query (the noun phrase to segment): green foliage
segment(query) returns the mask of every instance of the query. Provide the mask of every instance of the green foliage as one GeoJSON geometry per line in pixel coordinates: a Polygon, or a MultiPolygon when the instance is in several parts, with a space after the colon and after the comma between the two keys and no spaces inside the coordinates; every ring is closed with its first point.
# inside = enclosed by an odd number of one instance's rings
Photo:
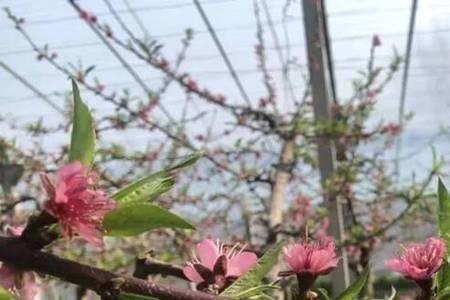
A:
{"type": "Polygon", "coordinates": [[[75,81],[72,81],[74,105],[73,110],[73,124],[69,155],[69,161],[79,161],[88,166],[93,163],[95,151],[95,127],[88,107],[82,102],[79,90],[75,81]]]}
{"type": "Polygon", "coordinates": [[[196,162],[203,154],[199,152],[190,155],[178,163],[166,169],[141,178],[115,193],[112,198],[121,203],[118,208],[106,215],[103,221],[103,225],[107,235],[114,236],[130,236],[137,235],[150,230],[165,227],[171,228],[192,229],[196,229],[191,223],[172,213],[158,206],[148,203],[170,189],[175,184],[175,172],[179,169],[189,166],[196,162]]]}
{"type": "Polygon", "coordinates": [[[204,151],[198,151],[196,152],[191,154],[179,162],[172,166],[167,169],[167,171],[171,171],[170,172],[190,166],[197,162],[203,155],[204,157],[204,151]]]}
{"type": "Polygon", "coordinates": [[[145,296],[135,294],[127,293],[121,293],[119,296],[119,300],[159,300],[156,298],[145,296]]]}
{"type": "Polygon", "coordinates": [[[318,294],[320,300],[330,300],[330,297],[327,290],[323,288],[319,288],[315,290],[318,294]]]}
{"type": "Polygon", "coordinates": [[[113,236],[134,236],[150,230],[164,227],[167,228],[196,229],[192,224],[178,216],[162,208],[152,204],[144,202],[130,202],[121,204],[118,208],[106,215],[103,221],[103,227],[106,231],[106,235],[113,236]]]}
{"type": "Polygon", "coordinates": [[[175,184],[174,175],[176,170],[187,167],[195,163],[203,154],[202,152],[196,152],[186,157],[185,159],[166,169],[146,176],[141,178],[115,193],[112,198],[122,203],[133,202],[151,201],[170,189],[175,184]]]}
{"type": "Polygon", "coordinates": [[[444,287],[439,290],[435,298],[433,299],[438,300],[446,300],[450,299],[450,286],[446,287],[444,287]]]}
{"type": "Polygon", "coordinates": [[[162,171],[143,177],[115,193],[112,197],[116,201],[124,203],[131,202],[138,202],[151,201],[158,197],[158,196],[171,189],[175,182],[175,181],[172,175],[166,171],[162,171]]]}
{"type": "Polygon", "coordinates": [[[257,262],[256,265],[247,272],[221,293],[221,296],[237,299],[258,299],[263,299],[268,297],[261,293],[270,285],[263,284],[263,279],[272,268],[277,263],[279,254],[283,246],[283,242],[279,242],[265,253],[257,262]]]}
{"type": "Polygon", "coordinates": [[[339,295],[335,300],[350,300],[357,299],[358,296],[365,286],[369,277],[370,271],[367,267],[358,279],[339,295]]]}
{"type": "Polygon", "coordinates": [[[10,293],[6,290],[0,287],[0,300],[19,300],[19,299],[10,293]]]}
{"type": "MultiPolygon", "coordinates": [[[[439,178],[438,187],[438,199],[439,203],[438,218],[439,232],[440,236],[445,242],[447,246],[447,250],[450,245],[450,196],[443,182],[439,178]]],[[[437,285],[439,292],[450,286],[450,266],[446,261],[438,273],[437,278],[437,285]]]]}

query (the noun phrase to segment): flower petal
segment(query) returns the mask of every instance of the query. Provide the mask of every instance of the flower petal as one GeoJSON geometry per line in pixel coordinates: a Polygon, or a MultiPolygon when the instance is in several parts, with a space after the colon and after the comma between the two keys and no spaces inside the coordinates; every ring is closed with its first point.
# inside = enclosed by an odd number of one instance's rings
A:
{"type": "Polygon", "coordinates": [[[1,267],[0,268],[0,286],[4,288],[5,289],[11,289],[14,287],[15,279],[16,275],[17,277],[18,272],[15,268],[7,264],[3,263],[1,267]]]}
{"type": "Polygon", "coordinates": [[[335,257],[334,252],[335,251],[331,252],[327,250],[317,250],[311,252],[309,266],[310,264],[310,271],[316,275],[321,274],[325,274],[329,272],[336,267],[339,260],[335,257]]]}
{"type": "Polygon", "coordinates": [[[75,161],[70,163],[63,165],[60,169],[58,173],[58,181],[66,181],[68,180],[75,175],[86,172],[86,168],[82,165],[82,163],[78,161],[75,161]]]}
{"type": "Polygon", "coordinates": [[[240,277],[242,274],[246,272],[255,265],[258,259],[258,258],[255,253],[249,252],[243,252],[236,255],[230,259],[228,266],[227,277],[230,276],[240,277]]]}
{"type": "Polygon", "coordinates": [[[204,281],[202,277],[200,275],[195,269],[192,265],[188,265],[184,267],[183,268],[183,274],[191,281],[195,283],[200,283],[204,281]]]}
{"type": "Polygon", "coordinates": [[[43,172],[40,176],[42,183],[42,185],[47,194],[48,198],[52,199],[53,198],[54,198],[55,193],[55,189],[54,185],[51,181],[48,175],[44,173],[43,172]]]}
{"type": "Polygon", "coordinates": [[[207,239],[196,245],[198,246],[197,247],[197,252],[199,259],[201,263],[202,264],[211,270],[213,270],[215,264],[217,260],[220,255],[219,250],[217,246],[212,240],[208,239],[207,239]]]}
{"type": "Polygon", "coordinates": [[[22,282],[22,286],[19,290],[20,297],[24,300],[34,300],[39,291],[39,287],[36,281],[35,274],[31,272],[27,272],[23,274],[22,282]]]}
{"type": "Polygon", "coordinates": [[[301,244],[296,243],[296,244],[289,245],[285,247],[284,247],[283,251],[284,257],[285,262],[287,263],[290,269],[296,273],[303,271],[304,271],[304,265],[305,249],[303,245],[301,244]]]}

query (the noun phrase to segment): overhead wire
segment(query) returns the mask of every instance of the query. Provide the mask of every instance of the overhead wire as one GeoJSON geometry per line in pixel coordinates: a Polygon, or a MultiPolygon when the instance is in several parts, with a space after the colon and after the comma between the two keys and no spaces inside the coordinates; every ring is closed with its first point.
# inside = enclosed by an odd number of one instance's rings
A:
{"type": "Polygon", "coordinates": [[[199,0],[193,0],[196,7],[202,19],[218,50],[229,71],[230,75],[235,83],[242,97],[248,106],[251,106],[251,102],[239,77],[235,70],[233,65],[226,52],[215,30],[208,17],[199,0]]]}
{"type": "MultiPolygon", "coordinates": [[[[414,35],[415,26],[418,4],[418,0],[413,0],[411,8],[411,11],[409,23],[408,36],[405,54],[405,61],[403,70],[403,74],[401,86],[401,92],[399,104],[398,121],[399,124],[402,128],[404,121],[404,115],[406,96],[408,79],[410,62],[414,35]]],[[[396,144],[396,152],[395,173],[397,174],[397,178],[399,178],[400,166],[399,159],[401,151],[402,135],[400,134],[397,139],[396,144]]]]}

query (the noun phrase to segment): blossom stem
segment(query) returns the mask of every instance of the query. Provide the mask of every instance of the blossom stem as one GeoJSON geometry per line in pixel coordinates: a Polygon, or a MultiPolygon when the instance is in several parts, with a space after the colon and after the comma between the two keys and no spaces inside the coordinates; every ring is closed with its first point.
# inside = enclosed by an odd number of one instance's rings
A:
{"type": "Polygon", "coordinates": [[[433,283],[431,279],[426,279],[428,280],[424,280],[416,281],[416,282],[419,286],[421,289],[421,293],[418,299],[421,300],[428,300],[432,299],[433,294],[432,289],[433,283]]]}
{"type": "Polygon", "coordinates": [[[297,274],[297,279],[299,290],[299,300],[306,300],[308,299],[307,294],[308,296],[308,292],[312,286],[316,278],[315,276],[309,273],[305,273],[301,274],[297,274]]]}

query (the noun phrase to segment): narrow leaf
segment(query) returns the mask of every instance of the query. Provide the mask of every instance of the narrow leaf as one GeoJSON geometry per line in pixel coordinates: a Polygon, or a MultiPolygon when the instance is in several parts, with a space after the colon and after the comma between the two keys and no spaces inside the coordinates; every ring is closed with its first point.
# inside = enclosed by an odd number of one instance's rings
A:
{"type": "Polygon", "coordinates": [[[121,204],[118,208],[106,215],[103,221],[103,226],[106,232],[106,235],[113,236],[134,236],[153,229],[164,228],[196,229],[192,224],[167,210],[149,203],[141,202],[130,202],[121,204]]]}
{"type": "Polygon", "coordinates": [[[254,287],[261,285],[264,278],[270,271],[277,262],[279,254],[283,246],[283,242],[279,242],[271,248],[257,261],[256,265],[238,279],[231,285],[221,293],[222,296],[227,297],[239,299],[240,295],[245,294],[248,298],[248,291],[254,289],[254,287]]]}
{"type": "MultiPolygon", "coordinates": [[[[440,237],[444,240],[447,246],[447,250],[450,245],[450,197],[448,192],[443,182],[439,178],[438,187],[438,199],[439,203],[438,216],[439,233],[440,237]]],[[[450,285],[450,267],[447,261],[445,261],[437,276],[437,285],[439,292],[450,285]]],[[[446,255],[448,256],[448,252],[446,255]]]]}
{"type": "Polygon", "coordinates": [[[358,279],[339,295],[335,300],[352,300],[357,299],[358,296],[365,286],[369,277],[370,272],[370,268],[366,268],[358,279]]]}
{"type": "Polygon", "coordinates": [[[173,175],[172,175],[165,171],[161,171],[156,173],[143,177],[115,193],[112,198],[120,202],[137,202],[152,201],[160,195],[171,189],[175,182],[173,175]]]}
{"type": "Polygon", "coordinates": [[[319,288],[317,289],[316,290],[316,291],[318,294],[320,300],[330,300],[330,298],[327,290],[323,288],[319,288]]]}
{"type": "Polygon", "coordinates": [[[138,202],[151,201],[171,189],[175,182],[175,177],[174,172],[178,169],[187,167],[195,163],[203,154],[202,152],[196,152],[186,157],[185,159],[166,169],[146,176],[141,178],[115,193],[112,198],[120,202],[138,202]]]}
{"type": "Polygon", "coordinates": [[[167,170],[170,171],[174,171],[178,169],[184,168],[192,165],[198,161],[203,155],[204,157],[204,152],[202,151],[198,151],[194,153],[189,155],[181,161],[172,166],[167,170]]]}
{"type": "Polygon", "coordinates": [[[79,161],[88,166],[92,164],[95,152],[95,131],[93,121],[88,107],[82,102],[79,90],[74,80],[72,82],[74,103],[73,114],[73,123],[72,132],[69,155],[69,161],[79,161]]]}

